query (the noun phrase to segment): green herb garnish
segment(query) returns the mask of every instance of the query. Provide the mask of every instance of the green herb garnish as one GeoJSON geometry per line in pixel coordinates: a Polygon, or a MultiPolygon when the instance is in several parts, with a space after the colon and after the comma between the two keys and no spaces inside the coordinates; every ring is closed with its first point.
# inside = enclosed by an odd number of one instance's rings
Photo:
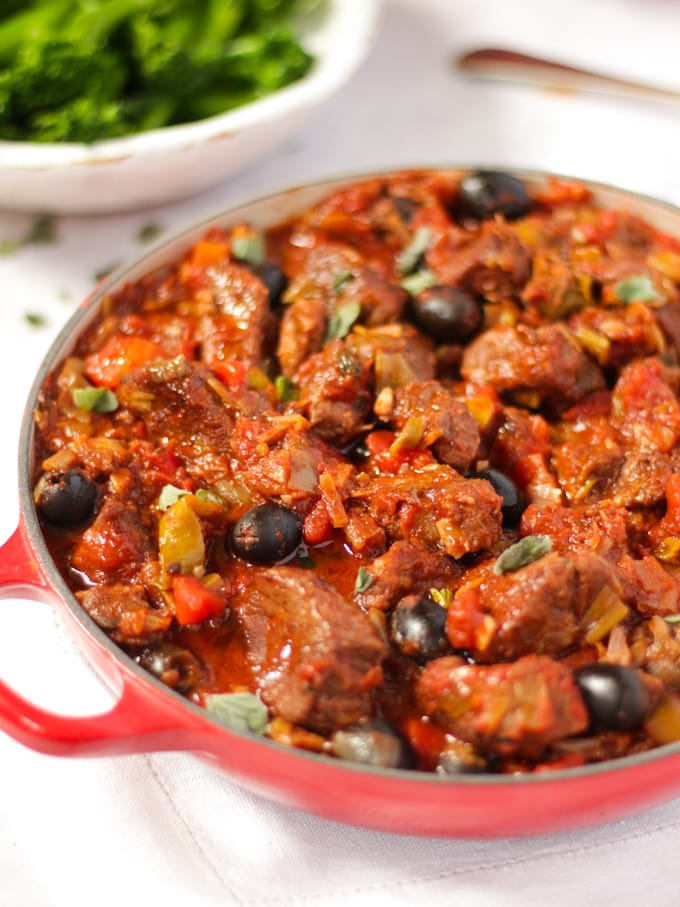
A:
{"type": "Polygon", "coordinates": [[[258,267],[264,263],[266,258],[266,251],[263,237],[259,234],[244,236],[236,236],[231,239],[231,251],[234,257],[238,260],[243,261],[253,266],[258,267]]]}
{"type": "Polygon", "coordinates": [[[31,244],[50,244],[57,241],[54,218],[43,214],[34,220],[31,227],[22,240],[22,245],[31,244]]]}
{"type": "Polygon", "coordinates": [[[200,488],[195,492],[195,496],[200,500],[225,506],[225,501],[219,494],[209,489],[200,488]]]}
{"type": "Polygon", "coordinates": [[[170,484],[166,484],[161,491],[158,500],[158,507],[162,510],[166,510],[177,502],[181,498],[187,495],[190,492],[179,488],[170,484]]]}
{"type": "Polygon", "coordinates": [[[329,319],[325,341],[328,342],[333,339],[342,339],[348,334],[361,313],[361,305],[356,299],[336,307],[329,319]]]}
{"type": "Polygon", "coordinates": [[[47,323],[47,319],[43,314],[34,312],[26,312],[24,315],[26,322],[33,327],[44,327],[47,323]]]}
{"type": "Polygon", "coordinates": [[[277,398],[282,402],[288,402],[298,399],[299,391],[297,387],[287,376],[280,375],[275,378],[274,382],[277,398]]]}
{"type": "Polygon", "coordinates": [[[311,569],[317,567],[314,561],[305,550],[299,550],[296,555],[298,566],[308,569],[311,569]]]}
{"type": "Polygon", "coordinates": [[[118,400],[114,392],[107,388],[84,387],[86,388],[75,388],[72,393],[73,401],[78,408],[89,411],[100,413],[109,413],[114,411],[118,408],[119,404],[118,400]]]}
{"type": "Polygon", "coordinates": [[[626,303],[639,302],[649,302],[658,299],[659,296],[650,277],[643,275],[628,278],[617,283],[613,291],[614,295],[621,301],[626,303]]]}
{"type": "Polygon", "coordinates": [[[250,731],[261,735],[265,732],[269,718],[267,708],[257,695],[249,692],[236,692],[210,695],[206,699],[206,708],[217,720],[233,729],[241,731],[250,731]]]}
{"type": "Polygon", "coordinates": [[[404,278],[400,282],[401,287],[404,289],[413,297],[417,296],[425,290],[437,284],[437,278],[435,274],[428,269],[422,269],[404,278]]]}
{"type": "Polygon", "coordinates": [[[144,243],[152,241],[162,234],[163,228],[159,224],[153,223],[148,223],[140,228],[137,234],[138,241],[144,243]]]}
{"type": "Polygon", "coordinates": [[[410,242],[402,250],[397,257],[396,263],[398,273],[403,276],[410,274],[416,270],[420,265],[423,256],[431,242],[433,235],[432,230],[427,227],[421,227],[416,230],[410,242]]]}
{"type": "Polygon", "coordinates": [[[361,565],[357,573],[354,590],[354,594],[360,594],[367,591],[374,582],[374,577],[361,565]]]}
{"type": "Polygon", "coordinates": [[[430,588],[428,593],[430,598],[437,604],[446,609],[449,607],[452,599],[452,590],[447,588],[430,588]]]}
{"type": "Polygon", "coordinates": [[[343,292],[347,284],[353,279],[354,275],[348,270],[337,275],[334,280],[332,286],[332,293],[337,296],[343,292]]]}
{"type": "Polygon", "coordinates": [[[552,550],[552,542],[550,537],[535,535],[525,537],[502,552],[496,561],[493,570],[494,574],[499,575],[515,571],[541,558],[552,550]]]}

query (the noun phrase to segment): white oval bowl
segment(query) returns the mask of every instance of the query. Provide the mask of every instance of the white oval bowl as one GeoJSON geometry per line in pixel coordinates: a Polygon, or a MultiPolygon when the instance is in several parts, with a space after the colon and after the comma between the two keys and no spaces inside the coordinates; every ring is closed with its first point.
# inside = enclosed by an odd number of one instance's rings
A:
{"type": "Polygon", "coordinates": [[[355,73],[371,49],[380,21],[384,0],[329,0],[327,8],[307,26],[302,43],[316,57],[313,67],[303,79],[268,96],[220,115],[188,124],[164,128],[92,144],[47,144],[0,141],[0,206],[6,209],[50,213],[94,214],[138,209],[175,200],[209,188],[259,159],[294,133],[312,112],[341,88],[355,73]]]}

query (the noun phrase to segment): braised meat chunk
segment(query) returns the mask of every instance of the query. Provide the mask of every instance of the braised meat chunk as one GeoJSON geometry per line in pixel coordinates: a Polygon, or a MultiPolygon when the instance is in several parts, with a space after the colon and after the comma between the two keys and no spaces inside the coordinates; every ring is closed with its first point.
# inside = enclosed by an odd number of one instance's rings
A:
{"type": "Polygon", "coordinates": [[[504,756],[513,755],[533,759],[538,758],[547,745],[557,740],[584,732],[590,720],[570,668],[544,655],[528,655],[513,663],[503,663],[485,666],[463,664],[454,656],[445,656],[428,663],[418,681],[417,696],[421,708],[446,730],[484,750],[504,756]]]}
{"type": "Polygon", "coordinates": [[[576,342],[562,326],[550,324],[536,328],[520,325],[512,327],[502,325],[492,328],[473,341],[464,352],[461,372],[466,379],[479,385],[490,384],[513,401],[536,410],[544,403],[563,409],[591,392],[604,388],[604,378],[598,367],[582,350],[576,342]]]}
{"type": "Polygon", "coordinates": [[[253,569],[232,601],[233,611],[232,618],[242,624],[249,644],[248,659],[256,675],[258,691],[265,703],[278,714],[290,721],[323,733],[335,728],[348,726],[371,713],[371,692],[382,680],[381,664],[386,654],[385,644],[369,619],[356,605],[348,602],[329,585],[310,572],[289,567],[253,569]]]}

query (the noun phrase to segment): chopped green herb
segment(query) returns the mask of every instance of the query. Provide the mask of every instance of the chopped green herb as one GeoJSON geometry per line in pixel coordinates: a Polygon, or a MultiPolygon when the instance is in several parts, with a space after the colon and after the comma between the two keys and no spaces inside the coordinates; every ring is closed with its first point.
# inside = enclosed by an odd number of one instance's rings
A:
{"type": "Polygon", "coordinates": [[[103,280],[107,277],[118,267],[118,263],[103,267],[95,273],[94,278],[95,282],[99,282],[103,280]]]}
{"type": "Polygon", "coordinates": [[[209,489],[204,489],[202,488],[197,490],[195,494],[197,498],[204,501],[221,505],[221,506],[225,506],[225,500],[217,493],[209,489]]]}
{"type": "Polygon", "coordinates": [[[541,558],[552,550],[552,542],[550,537],[535,535],[525,537],[502,552],[496,561],[493,571],[497,576],[517,570],[541,558]]]}
{"type": "Polygon", "coordinates": [[[363,566],[358,569],[355,583],[354,592],[356,594],[360,594],[367,591],[374,582],[374,578],[363,566]]]}
{"type": "Polygon", "coordinates": [[[428,269],[422,269],[404,278],[400,282],[401,287],[407,291],[411,296],[415,297],[427,289],[437,284],[437,278],[435,274],[428,269]]]}
{"type": "Polygon", "coordinates": [[[400,275],[404,276],[412,273],[419,267],[423,256],[431,242],[433,236],[432,229],[425,227],[421,227],[416,230],[410,242],[405,246],[397,257],[397,270],[400,275]]]}
{"type": "Polygon", "coordinates": [[[162,234],[163,230],[162,226],[156,223],[151,222],[141,227],[137,235],[137,240],[144,243],[152,241],[162,234]]]}
{"type": "Polygon", "coordinates": [[[44,215],[35,219],[26,233],[21,237],[17,239],[6,239],[0,240],[0,255],[7,256],[15,253],[21,248],[26,245],[33,244],[46,244],[56,242],[57,237],[54,225],[54,219],[46,215],[44,215]]]}
{"type": "Polygon", "coordinates": [[[332,291],[336,296],[341,294],[344,290],[347,284],[353,279],[354,275],[348,270],[337,275],[334,280],[332,286],[332,291]]]}
{"type": "Polygon", "coordinates": [[[630,303],[635,301],[640,302],[647,302],[655,300],[659,297],[651,278],[646,275],[640,275],[628,278],[617,283],[613,291],[615,296],[622,302],[630,303]]]}
{"type": "Polygon", "coordinates": [[[33,327],[41,327],[47,325],[47,319],[43,314],[34,312],[26,312],[24,315],[26,322],[33,327]]]}
{"type": "Polygon", "coordinates": [[[75,388],[72,393],[74,403],[78,408],[99,413],[109,413],[114,411],[118,408],[119,404],[117,397],[110,389],[106,388],[85,387],[85,388],[75,388]]]}
{"type": "Polygon", "coordinates": [[[22,245],[29,244],[50,244],[56,242],[57,239],[54,219],[48,215],[43,215],[35,219],[31,227],[22,240],[22,245]]]}
{"type": "Polygon", "coordinates": [[[69,303],[72,301],[72,297],[71,293],[67,290],[61,290],[58,294],[58,301],[65,303],[69,303]]]}
{"type": "Polygon", "coordinates": [[[447,588],[430,588],[429,592],[429,596],[432,600],[445,609],[449,607],[452,599],[452,590],[447,588]]]}
{"type": "Polygon", "coordinates": [[[161,510],[166,510],[180,499],[188,494],[189,492],[179,488],[170,484],[166,484],[162,489],[158,499],[158,505],[161,510]]]}
{"type": "Polygon", "coordinates": [[[13,254],[20,248],[21,242],[17,240],[4,239],[0,241],[0,255],[4,256],[8,256],[13,254]]]}
{"type": "Polygon", "coordinates": [[[231,239],[231,250],[234,257],[256,267],[261,265],[265,262],[266,256],[265,246],[263,237],[259,234],[245,236],[237,236],[231,239]]]}
{"type": "Polygon", "coordinates": [[[297,560],[299,566],[304,568],[311,569],[316,567],[314,560],[303,550],[298,551],[296,556],[297,560]]]}
{"type": "Polygon", "coordinates": [[[287,402],[298,399],[299,391],[296,385],[287,377],[283,375],[280,375],[276,377],[274,382],[277,396],[280,401],[287,402]]]}
{"type": "Polygon", "coordinates": [[[361,312],[361,305],[356,299],[336,307],[329,320],[325,341],[326,342],[336,338],[341,339],[347,335],[358,318],[361,312]]]}
{"type": "Polygon", "coordinates": [[[236,692],[210,695],[206,699],[206,708],[218,721],[236,730],[243,731],[249,731],[259,734],[265,733],[268,722],[268,712],[267,708],[257,695],[249,692],[236,692]]]}

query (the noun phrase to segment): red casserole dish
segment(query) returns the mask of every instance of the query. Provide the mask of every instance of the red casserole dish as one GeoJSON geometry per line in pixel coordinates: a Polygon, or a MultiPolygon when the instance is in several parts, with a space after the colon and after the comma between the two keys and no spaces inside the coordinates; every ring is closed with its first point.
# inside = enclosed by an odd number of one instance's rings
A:
{"type": "MultiPolygon", "coordinates": [[[[52,560],[33,503],[34,414],[40,390],[47,376],[72,348],[77,337],[96,320],[104,297],[164,264],[175,260],[213,227],[226,227],[245,222],[261,228],[277,225],[334,191],[357,181],[355,177],[295,189],[245,205],[194,226],[109,277],[65,327],[43,363],[29,398],[20,439],[19,464],[20,525],[0,552],[0,595],[45,600],[68,614],[69,623],[88,659],[120,698],[107,714],[86,718],[55,715],[33,705],[0,681],[0,726],[18,741],[41,752],[67,756],[111,755],[162,750],[185,750],[215,765],[249,789],[287,805],[340,821],[392,832],[436,836],[495,837],[553,832],[609,820],[656,804],[680,792],[680,744],[672,744],[601,763],[532,774],[487,774],[446,776],[410,770],[372,768],[288,747],[258,736],[233,731],[153,677],[108,638],[83,609],[52,560]]],[[[680,212],[662,203],[601,185],[586,184],[600,206],[631,210],[661,230],[680,236],[680,212]]],[[[520,174],[529,187],[543,184],[544,174],[520,174]]]]}

